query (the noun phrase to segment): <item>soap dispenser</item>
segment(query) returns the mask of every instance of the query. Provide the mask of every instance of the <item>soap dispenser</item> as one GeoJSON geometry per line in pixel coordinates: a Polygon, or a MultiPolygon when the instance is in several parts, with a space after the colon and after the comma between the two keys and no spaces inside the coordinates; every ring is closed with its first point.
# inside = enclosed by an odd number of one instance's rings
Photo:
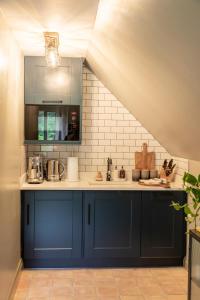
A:
{"type": "Polygon", "coordinates": [[[125,171],[123,167],[123,165],[119,173],[119,178],[121,179],[125,179],[126,176],[125,171]]]}
{"type": "Polygon", "coordinates": [[[119,178],[119,173],[116,165],[115,168],[113,172],[113,180],[117,181],[119,178]]]}

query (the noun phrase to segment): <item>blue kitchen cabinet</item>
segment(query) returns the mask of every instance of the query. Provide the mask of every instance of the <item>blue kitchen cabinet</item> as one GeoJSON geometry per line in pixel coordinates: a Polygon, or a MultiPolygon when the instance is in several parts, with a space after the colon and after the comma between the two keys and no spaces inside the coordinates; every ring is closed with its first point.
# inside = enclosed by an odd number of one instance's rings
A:
{"type": "Polygon", "coordinates": [[[22,207],[23,223],[22,231],[23,241],[23,256],[24,260],[46,260],[53,261],[58,260],[63,261],[67,259],[77,258],[81,257],[82,229],[82,193],[77,191],[26,191],[23,195],[23,203],[22,207]]]}
{"type": "Polygon", "coordinates": [[[186,193],[179,191],[167,191],[163,192],[155,191],[143,191],[142,194],[141,223],[141,257],[145,259],[146,258],[156,258],[159,264],[159,259],[165,258],[169,260],[172,265],[175,260],[176,264],[179,259],[182,263],[185,253],[185,236],[186,228],[185,223],[184,216],[183,212],[178,212],[172,207],[170,205],[172,201],[176,201],[182,204],[186,203],[186,193]]]}
{"type": "Polygon", "coordinates": [[[139,192],[123,191],[87,191],[85,194],[85,216],[84,220],[85,228],[85,258],[117,258],[138,257],[140,249],[140,203],[141,193],[139,192]]]}
{"type": "Polygon", "coordinates": [[[81,105],[82,99],[82,68],[83,62],[82,58],[61,58],[61,65],[55,68],[47,67],[45,57],[29,56],[25,56],[25,68],[24,72],[25,84],[25,104],[40,105],[81,105]]]}
{"type": "Polygon", "coordinates": [[[184,204],[186,200],[186,194],[180,191],[78,191],[22,191],[22,255],[25,267],[97,267],[164,266],[175,266],[182,265],[185,254],[186,229],[184,216],[181,212],[177,212],[170,206],[172,199],[184,204]]]}

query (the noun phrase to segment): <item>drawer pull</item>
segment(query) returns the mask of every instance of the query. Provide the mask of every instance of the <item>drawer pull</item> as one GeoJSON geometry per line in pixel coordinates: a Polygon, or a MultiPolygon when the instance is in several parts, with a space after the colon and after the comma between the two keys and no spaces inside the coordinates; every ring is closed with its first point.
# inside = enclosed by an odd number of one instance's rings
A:
{"type": "Polygon", "coordinates": [[[56,104],[61,104],[64,102],[61,100],[43,100],[42,103],[47,104],[53,104],[51,103],[56,104]]]}
{"type": "Polygon", "coordinates": [[[30,206],[28,203],[27,208],[27,225],[31,224],[30,223],[30,206]]]}
{"type": "Polygon", "coordinates": [[[88,204],[88,225],[90,225],[91,219],[91,206],[92,205],[88,204]]]}

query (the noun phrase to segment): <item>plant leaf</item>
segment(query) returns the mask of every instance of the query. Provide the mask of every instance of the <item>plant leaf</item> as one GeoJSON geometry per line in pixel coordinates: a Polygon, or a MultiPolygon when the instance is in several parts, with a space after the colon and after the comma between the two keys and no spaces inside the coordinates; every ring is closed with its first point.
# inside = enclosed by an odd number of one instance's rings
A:
{"type": "Polygon", "coordinates": [[[187,183],[194,186],[198,186],[198,179],[193,175],[189,173],[185,172],[184,176],[183,177],[184,184],[187,183]]]}

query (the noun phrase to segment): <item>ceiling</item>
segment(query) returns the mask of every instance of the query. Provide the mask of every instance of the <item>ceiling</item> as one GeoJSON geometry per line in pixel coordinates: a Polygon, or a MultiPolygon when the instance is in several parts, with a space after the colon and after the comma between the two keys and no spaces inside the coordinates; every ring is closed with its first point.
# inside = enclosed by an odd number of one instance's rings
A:
{"type": "Polygon", "coordinates": [[[81,0],[77,1],[67,0],[0,0],[0,9],[6,20],[25,56],[26,55],[44,55],[44,44],[43,31],[55,31],[59,32],[60,40],[60,44],[59,51],[62,56],[86,56],[86,52],[88,47],[88,41],[90,40],[96,17],[99,0],[81,0]]]}
{"type": "Polygon", "coordinates": [[[60,36],[60,44],[59,51],[62,56],[81,56],[86,58],[90,66],[104,84],[129,110],[156,139],[173,155],[200,161],[200,128],[199,124],[200,104],[200,0],[80,0],[0,0],[0,9],[25,55],[44,55],[44,44],[43,31],[58,31],[60,36]]]}

